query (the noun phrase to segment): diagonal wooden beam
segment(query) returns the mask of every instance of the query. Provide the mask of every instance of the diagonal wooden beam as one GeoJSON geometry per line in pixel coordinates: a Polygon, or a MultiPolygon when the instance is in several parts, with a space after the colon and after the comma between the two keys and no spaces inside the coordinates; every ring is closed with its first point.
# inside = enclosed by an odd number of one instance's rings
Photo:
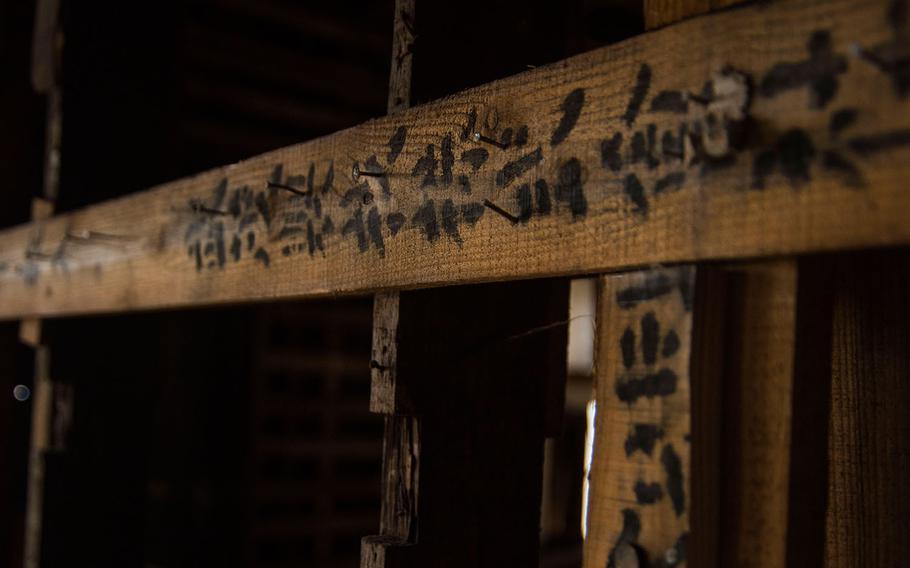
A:
{"type": "Polygon", "coordinates": [[[708,15],[325,137],[47,221],[39,233],[27,225],[0,233],[0,317],[44,316],[267,300],[611,270],[651,263],[746,257],[910,243],[910,197],[904,182],[910,170],[910,113],[900,62],[908,21],[887,0],[796,0],[708,15]]]}

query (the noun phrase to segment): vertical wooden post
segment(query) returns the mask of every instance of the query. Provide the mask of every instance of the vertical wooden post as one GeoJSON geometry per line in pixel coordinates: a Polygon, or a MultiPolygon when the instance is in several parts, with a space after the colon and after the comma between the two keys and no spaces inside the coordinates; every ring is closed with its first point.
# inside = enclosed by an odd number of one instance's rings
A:
{"type": "Polygon", "coordinates": [[[910,255],[905,251],[882,251],[840,256],[837,260],[833,279],[827,283],[833,290],[831,381],[827,460],[828,493],[825,520],[826,540],[824,564],[831,567],[862,566],[878,567],[907,565],[910,552],[910,490],[906,475],[910,468],[910,417],[907,410],[910,393],[910,303],[907,292],[910,285],[910,255]]]}
{"type": "MultiPolygon", "coordinates": [[[[32,428],[29,464],[24,555],[24,567],[39,568],[41,564],[41,552],[44,530],[43,516],[45,485],[45,453],[53,446],[60,448],[65,444],[72,408],[72,390],[63,386],[55,385],[50,376],[50,350],[42,339],[42,321],[36,317],[22,320],[20,327],[20,339],[35,349],[34,395],[32,405],[32,428]],[[59,408],[60,419],[55,420],[55,406],[59,408]]],[[[58,78],[62,43],[59,19],[59,0],[42,0],[37,3],[33,43],[32,80],[34,90],[47,96],[44,178],[42,197],[33,200],[32,217],[36,242],[40,242],[41,221],[52,216],[59,189],[60,151],[62,135],[62,93],[58,78]]]]}
{"type": "Polygon", "coordinates": [[[724,267],[726,291],[723,380],[719,395],[723,397],[721,474],[723,479],[720,511],[722,532],[720,566],[784,568],[787,564],[791,431],[796,354],[797,294],[797,262],[792,259],[741,264],[724,267]]]}
{"type": "Polygon", "coordinates": [[[32,423],[29,460],[27,506],[26,510],[25,533],[24,564],[25,568],[40,568],[42,535],[42,512],[44,504],[45,452],[50,444],[50,434],[52,415],[52,388],[49,377],[49,349],[45,346],[38,344],[35,348],[35,370],[32,403],[32,423]]]}
{"type": "MultiPolygon", "coordinates": [[[[399,309],[399,293],[395,291],[375,295],[374,302],[370,411],[385,415],[381,490],[382,496],[379,535],[366,537],[362,540],[361,567],[366,568],[398,565],[397,555],[400,547],[413,544],[415,540],[420,444],[418,421],[404,404],[398,405],[397,356],[399,309]]],[[[396,0],[394,9],[392,57],[387,110],[390,115],[407,109],[410,104],[416,0],[396,0]]]]}
{"type": "MultiPolygon", "coordinates": [[[[715,337],[716,317],[707,311],[696,315],[694,307],[708,307],[704,297],[696,297],[696,269],[690,265],[601,277],[599,282],[595,358],[596,417],[584,567],[671,566],[684,565],[694,550],[690,535],[692,514],[714,517],[704,506],[715,502],[712,488],[714,457],[695,452],[715,453],[713,443],[694,443],[716,429],[707,422],[716,418],[718,399],[714,398],[717,365],[697,357],[711,358],[712,351],[704,348],[703,336],[715,337]],[[697,388],[711,408],[701,409],[692,397],[697,388]]],[[[705,556],[689,565],[713,566],[712,551],[703,545],[695,548],[705,556]]],[[[707,534],[712,521],[704,522],[707,534]]]]}

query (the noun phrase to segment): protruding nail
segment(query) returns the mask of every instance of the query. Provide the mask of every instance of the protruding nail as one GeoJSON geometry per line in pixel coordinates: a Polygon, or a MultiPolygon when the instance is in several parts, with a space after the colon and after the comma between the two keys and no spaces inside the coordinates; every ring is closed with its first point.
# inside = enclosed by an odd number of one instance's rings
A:
{"type": "Polygon", "coordinates": [[[503,144],[476,131],[473,135],[473,140],[476,142],[483,142],[497,147],[504,150],[507,146],[503,144]]]}
{"type": "Polygon", "coordinates": [[[191,201],[190,207],[193,212],[198,214],[202,213],[210,215],[214,215],[225,216],[230,214],[226,211],[219,210],[210,208],[197,201],[191,201]]]}
{"type": "Polygon", "coordinates": [[[310,191],[304,191],[291,186],[279,183],[268,181],[267,184],[267,188],[272,188],[284,190],[300,196],[305,196],[309,195],[310,191]]]}
{"type": "Polygon", "coordinates": [[[850,52],[855,56],[860,58],[870,63],[884,72],[890,72],[894,67],[894,63],[874,52],[866,49],[856,43],[852,43],[849,48],[850,52]]]}
{"type": "Polygon", "coordinates": [[[359,165],[355,163],[352,168],[352,176],[354,180],[358,180],[361,176],[372,177],[383,177],[387,175],[386,172],[374,172],[367,170],[361,170],[359,165]]]}
{"type": "Polygon", "coordinates": [[[502,216],[508,220],[513,224],[516,224],[520,222],[520,219],[516,216],[511,214],[487,199],[483,199],[482,203],[486,207],[497,213],[502,216]]]}

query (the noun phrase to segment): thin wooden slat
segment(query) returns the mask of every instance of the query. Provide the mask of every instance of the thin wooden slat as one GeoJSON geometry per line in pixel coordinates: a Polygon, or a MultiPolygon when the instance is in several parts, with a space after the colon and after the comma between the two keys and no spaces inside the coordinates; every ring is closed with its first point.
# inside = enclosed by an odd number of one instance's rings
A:
{"type": "Polygon", "coordinates": [[[31,229],[23,226],[0,234],[0,317],[114,311],[312,296],[608,270],[652,263],[755,256],[908,243],[910,198],[903,185],[909,172],[910,114],[898,68],[873,62],[892,55],[906,26],[885,0],[794,0],[708,15],[326,137],[54,219],[28,254],[31,229]],[[513,141],[507,148],[472,140],[473,133],[513,141]],[[269,179],[313,194],[305,198],[287,190],[265,188],[269,179]],[[352,180],[355,162],[364,170],[389,174],[352,180]],[[485,200],[508,212],[505,216],[484,205],[485,200]]]}
{"type": "MultiPolygon", "coordinates": [[[[48,493],[48,465],[55,457],[49,450],[63,450],[67,443],[73,415],[73,391],[71,386],[52,380],[50,368],[50,348],[42,337],[43,323],[38,317],[26,317],[20,321],[20,339],[34,349],[35,362],[30,451],[26,519],[24,568],[35,568],[51,563],[41,557],[45,549],[55,541],[47,536],[55,524],[55,518],[45,518],[45,503],[53,495],[48,493]]],[[[62,27],[59,21],[60,4],[58,0],[43,0],[37,4],[33,42],[32,65],[32,83],[36,91],[46,94],[46,115],[42,197],[33,198],[31,215],[32,223],[26,251],[31,249],[42,240],[44,228],[53,215],[60,185],[60,153],[62,142],[62,88],[59,81],[62,53],[62,27]]],[[[66,460],[54,460],[62,463],[66,460]]]]}
{"type": "Polygon", "coordinates": [[[594,375],[597,406],[584,555],[584,567],[631,566],[627,546],[634,548],[641,566],[714,566],[713,527],[716,518],[708,506],[716,501],[716,474],[712,471],[717,464],[709,438],[717,431],[717,409],[700,408],[694,396],[696,389],[705,394],[715,393],[716,365],[711,364],[701,335],[710,334],[717,321],[694,322],[696,268],[683,266],[601,277],[599,281],[594,375]],[[697,514],[705,531],[693,539],[690,515],[697,514]],[[701,421],[695,421],[701,409],[701,421]]]}
{"type": "MultiPolygon", "coordinates": [[[[399,388],[398,373],[398,335],[401,300],[397,290],[378,294],[374,297],[372,351],[370,364],[371,374],[370,412],[385,414],[384,424],[381,490],[382,496],[379,535],[365,536],[361,542],[361,568],[398,568],[407,556],[409,547],[416,543],[421,449],[419,423],[414,414],[414,407],[398,398],[407,389],[399,388]]],[[[387,109],[390,114],[399,113],[410,106],[416,0],[396,0],[394,9],[392,58],[387,109]]]]}
{"type": "Polygon", "coordinates": [[[790,472],[791,432],[795,362],[797,303],[797,263],[793,258],[724,267],[726,324],[722,350],[724,357],[722,392],[723,403],[722,452],[723,504],[720,515],[722,526],[720,566],[783,568],[787,565],[788,516],[790,499],[800,499],[789,492],[790,472]]]}
{"type": "Polygon", "coordinates": [[[40,344],[35,350],[35,378],[33,389],[32,429],[29,453],[28,488],[25,528],[24,568],[36,568],[40,567],[43,530],[43,513],[45,486],[45,463],[46,451],[50,449],[52,437],[53,385],[50,379],[50,355],[48,347],[40,344]]]}
{"type": "Polygon", "coordinates": [[[416,0],[396,0],[394,19],[392,67],[389,86],[388,107],[389,114],[396,114],[410,107],[413,61],[413,48],[415,40],[415,16],[416,0]]]}
{"type": "Polygon", "coordinates": [[[62,45],[59,37],[60,27],[58,22],[60,9],[60,0],[39,0],[35,5],[35,18],[33,34],[31,82],[36,92],[43,93],[51,93],[56,87],[59,64],[59,52],[62,45]]]}

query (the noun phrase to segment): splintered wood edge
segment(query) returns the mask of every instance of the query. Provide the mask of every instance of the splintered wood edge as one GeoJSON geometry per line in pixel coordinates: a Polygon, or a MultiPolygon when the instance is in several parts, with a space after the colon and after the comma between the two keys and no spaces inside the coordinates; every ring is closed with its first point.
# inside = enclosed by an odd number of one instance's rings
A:
{"type": "Polygon", "coordinates": [[[0,232],[0,318],[45,317],[363,293],[465,283],[604,272],[651,264],[768,256],[910,243],[910,194],[904,187],[910,172],[910,120],[907,89],[893,65],[879,63],[906,44],[908,24],[887,0],[794,0],[710,14],[324,137],[68,214],[0,232]]]}

